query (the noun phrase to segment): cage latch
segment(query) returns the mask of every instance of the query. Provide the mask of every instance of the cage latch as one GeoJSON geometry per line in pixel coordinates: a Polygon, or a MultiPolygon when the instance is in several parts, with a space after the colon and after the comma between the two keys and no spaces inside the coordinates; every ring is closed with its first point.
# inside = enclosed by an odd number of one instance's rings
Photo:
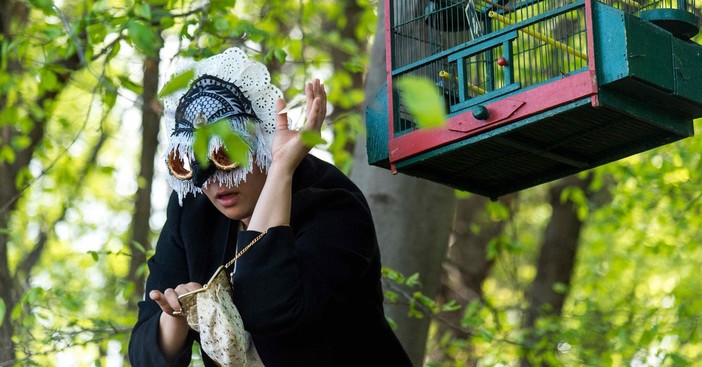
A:
{"type": "Polygon", "coordinates": [[[467,132],[483,126],[501,121],[510,117],[520,109],[526,102],[513,99],[501,99],[503,100],[496,101],[486,106],[481,106],[486,110],[477,117],[472,113],[458,115],[456,118],[450,118],[447,123],[447,126],[449,130],[461,132],[467,132]]]}

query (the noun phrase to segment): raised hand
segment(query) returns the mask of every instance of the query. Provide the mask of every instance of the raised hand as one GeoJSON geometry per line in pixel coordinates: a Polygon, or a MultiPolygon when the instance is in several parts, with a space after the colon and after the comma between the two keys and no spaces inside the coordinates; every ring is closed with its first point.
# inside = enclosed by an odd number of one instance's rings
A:
{"type": "MultiPolygon", "coordinates": [[[[283,169],[288,172],[292,172],[312,148],[305,145],[300,136],[299,131],[289,129],[287,113],[279,113],[285,108],[286,104],[284,100],[280,99],[277,102],[276,111],[278,112],[276,120],[276,130],[273,141],[272,152],[273,166],[278,166],[278,169],[283,169]]],[[[305,88],[307,117],[303,129],[312,131],[318,134],[320,133],[322,124],[326,115],[326,92],[324,86],[319,79],[315,79],[313,82],[307,83],[305,88]]]]}

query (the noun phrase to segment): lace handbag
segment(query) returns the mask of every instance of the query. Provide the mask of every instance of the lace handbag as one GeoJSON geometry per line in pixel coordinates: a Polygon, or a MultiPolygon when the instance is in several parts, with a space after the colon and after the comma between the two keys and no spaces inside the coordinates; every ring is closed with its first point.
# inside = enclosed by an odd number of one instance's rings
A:
{"type": "Polygon", "coordinates": [[[244,328],[240,314],[233,302],[233,293],[225,269],[230,267],[243,253],[262,237],[262,233],[236,255],[228,264],[219,267],[210,280],[200,289],[183,294],[178,297],[181,304],[182,312],[191,328],[200,333],[200,344],[203,351],[221,367],[264,367],[249,334],[244,328]]]}

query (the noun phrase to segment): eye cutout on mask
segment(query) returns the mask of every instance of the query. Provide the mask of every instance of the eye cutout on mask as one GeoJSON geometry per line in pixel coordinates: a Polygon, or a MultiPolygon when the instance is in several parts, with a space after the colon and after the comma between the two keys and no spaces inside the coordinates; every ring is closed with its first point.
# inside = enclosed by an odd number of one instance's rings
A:
{"type": "Polygon", "coordinates": [[[233,161],[228,157],[226,153],[226,148],[220,147],[210,153],[210,161],[215,165],[217,169],[221,170],[226,171],[232,170],[239,167],[239,163],[233,161]]]}
{"type": "Polygon", "coordinates": [[[181,154],[176,150],[172,150],[168,155],[167,161],[167,165],[170,172],[174,177],[180,180],[187,180],[191,179],[193,175],[193,171],[190,160],[187,156],[181,157],[181,154]]]}
{"type": "MultiPolygon", "coordinates": [[[[193,164],[187,156],[181,157],[180,153],[176,150],[173,150],[168,154],[167,165],[170,172],[174,177],[180,180],[189,180],[193,178],[193,164]]],[[[211,164],[214,164],[215,168],[222,171],[230,171],[239,167],[239,163],[233,161],[227,156],[226,151],[223,147],[220,147],[210,153],[209,159],[211,164]]]]}

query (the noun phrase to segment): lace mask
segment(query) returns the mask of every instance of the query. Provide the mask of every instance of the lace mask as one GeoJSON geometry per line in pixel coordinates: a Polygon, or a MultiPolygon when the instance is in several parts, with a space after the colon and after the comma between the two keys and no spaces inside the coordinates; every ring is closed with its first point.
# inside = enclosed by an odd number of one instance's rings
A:
{"type": "Polygon", "coordinates": [[[265,65],[250,59],[243,51],[237,48],[230,48],[221,53],[200,61],[183,65],[172,77],[193,69],[193,77],[187,87],[170,94],[163,99],[165,120],[170,143],[164,158],[169,170],[168,182],[178,194],[180,205],[187,194],[197,195],[202,192],[201,188],[209,184],[218,184],[228,187],[237,186],[253,170],[254,164],[263,172],[267,172],[271,162],[271,147],[275,126],[275,104],[277,99],[282,97],[282,92],[270,83],[270,75],[265,65]],[[216,137],[211,140],[208,147],[210,163],[207,168],[200,167],[195,158],[193,149],[194,131],[199,127],[223,120],[227,121],[231,129],[242,137],[250,146],[247,165],[238,165],[228,160],[223,152],[223,142],[216,137]]]}

